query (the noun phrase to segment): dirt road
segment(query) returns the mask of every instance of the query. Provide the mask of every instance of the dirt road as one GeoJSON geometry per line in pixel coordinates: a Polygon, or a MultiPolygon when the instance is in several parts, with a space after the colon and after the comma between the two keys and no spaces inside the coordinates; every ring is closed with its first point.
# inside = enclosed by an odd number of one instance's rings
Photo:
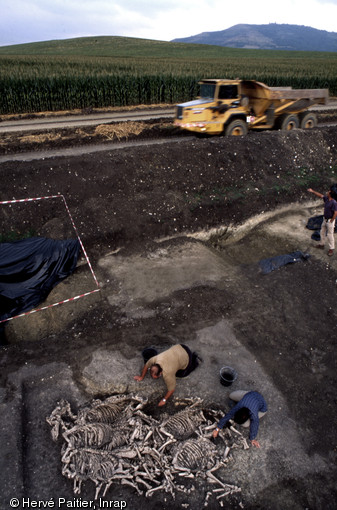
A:
{"type": "Polygon", "coordinates": [[[0,121],[0,133],[8,133],[34,131],[40,131],[53,129],[76,128],[86,126],[92,126],[114,122],[141,121],[166,117],[171,118],[174,113],[174,108],[164,108],[138,109],[123,111],[116,111],[110,112],[94,113],[83,115],[79,114],[75,115],[57,115],[43,117],[18,119],[4,120],[0,121]]]}
{"type": "MultiPolygon", "coordinates": [[[[144,121],[153,119],[166,118],[173,119],[175,108],[171,106],[162,107],[142,108],[128,109],[124,111],[116,108],[111,111],[105,112],[95,111],[89,114],[71,113],[67,115],[62,115],[62,113],[54,114],[52,112],[42,115],[21,115],[20,118],[13,116],[5,116],[0,119],[0,134],[7,133],[43,131],[53,129],[77,128],[79,127],[96,126],[100,124],[108,124],[114,122],[139,121],[144,121]]],[[[332,100],[326,105],[316,105],[308,109],[318,112],[337,110],[337,101],[332,100]]]]}

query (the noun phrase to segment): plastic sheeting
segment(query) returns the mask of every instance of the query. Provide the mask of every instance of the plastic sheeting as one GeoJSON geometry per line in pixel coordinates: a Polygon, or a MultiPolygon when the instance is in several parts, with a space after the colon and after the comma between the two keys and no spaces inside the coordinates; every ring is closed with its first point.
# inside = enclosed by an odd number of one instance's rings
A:
{"type": "Polygon", "coordinates": [[[14,242],[0,244],[0,320],[4,320],[34,308],[45,299],[54,286],[70,275],[75,270],[80,249],[80,244],[78,240],[56,240],[34,237],[14,242]]]}
{"type": "MultiPolygon", "coordinates": [[[[309,219],[306,226],[309,230],[313,230],[315,231],[310,238],[316,241],[320,241],[321,237],[320,236],[320,231],[323,219],[323,215],[320,215],[309,218],[309,219]]],[[[337,223],[336,221],[334,232],[336,233],[337,231],[337,223]]]]}
{"type": "Polygon", "coordinates": [[[283,266],[288,264],[306,260],[309,258],[309,254],[305,254],[300,251],[296,251],[291,253],[277,256],[270,258],[264,259],[259,262],[259,266],[263,274],[268,274],[273,271],[283,266]]]}

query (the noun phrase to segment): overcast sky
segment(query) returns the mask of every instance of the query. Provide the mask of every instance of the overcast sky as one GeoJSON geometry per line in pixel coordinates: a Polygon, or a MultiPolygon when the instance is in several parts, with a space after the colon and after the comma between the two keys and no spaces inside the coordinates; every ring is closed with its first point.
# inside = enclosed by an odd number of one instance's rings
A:
{"type": "Polygon", "coordinates": [[[269,0],[241,0],[241,2],[226,2],[226,0],[0,0],[0,46],[30,42],[100,35],[137,37],[141,38],[168,41],[201,33],[223,30],[239,23],[252,24],[284,23],[308,26],[332,32],[337,32],[337,0],[284,0],[280,3],[269,0]]]}

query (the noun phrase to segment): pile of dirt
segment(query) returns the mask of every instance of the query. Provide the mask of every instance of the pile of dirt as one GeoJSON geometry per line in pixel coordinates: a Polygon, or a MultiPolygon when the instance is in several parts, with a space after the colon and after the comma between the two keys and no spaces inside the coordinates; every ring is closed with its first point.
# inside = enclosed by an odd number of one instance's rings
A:
{"type": "MultiPolygon", "coordinates": [[[[78,224],[83,225],[79,233],[95,258],[106,251],[128,245],[138,245],[146,240],[225,225],[238,224],[251,216],[294,201],[308,200],[307,187],[325,190],[330,183],[336,180],[336,154],[335,127],[306,131],[253,133],[242,139],[238,137],[221,137],[201,139],[189,138],[173,143],[166,140],[162,143],[122,148],[113,145],[105,152],[88,154],[78,158],[64,157],[48,158],[48,152],[35,161],[3,163],[2,167],[7,176],[2,188],[3,197],[7,199],[63,194],[78,224]]],[[[5,231],[29,229],[40,235],[46,222],[59,218],[68,226],[69,235],[73,227],[62,214],[57,201],[36,203],[30,206],[17,204],[9,211],[8,222],[2,223],[5,231]]]]}

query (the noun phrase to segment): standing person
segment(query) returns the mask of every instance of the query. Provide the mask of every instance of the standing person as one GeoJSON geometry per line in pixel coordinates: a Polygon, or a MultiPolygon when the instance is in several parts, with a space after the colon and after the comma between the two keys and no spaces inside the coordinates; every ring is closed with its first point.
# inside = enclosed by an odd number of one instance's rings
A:
{"type": "Polygon", "coordinates": [[[241,424],[245,427],[250,427],[249,438],[253,446],[260,448],[259,442],[255,439],[258,433],[259,423],[259,419],[267,412],[267,405],[265,400],[259,392],[253,391],[244,391],[240,390],[232,392],[228,397],[238,403],[218,422],[216,429],[213,432],[213,437],[216,438],[220,430],[227,424],[229,420],[233,419],[236,423],[241,424]]]}
{"type": "Polygon", "coordinates": [[[150,374],[153,379],[159,379],[162,375],[167,387],[167,392],[158,405],[161,406],[165,405],[167,400],[172,396],[176,386],[176,377],[183,378],[190,374],[199,364],[199,359],[197,354],[192,352],[186,345],[178,344],[162,352],[153,356],[148,360],[146,362],[140,376],[134,376],[134,379],[141,382],[149,369],[150,374]]]}
{"type": "Polygon", "coordinates": [[[337,184],[331,186],[327,194],[322,194],[310,188],[307,191],[314,194],[316,196],[323,199],[324,203],[324,215],[320,233],[321,238],[321,242],[317,246],[317,248],[324,249],[325,241],[325,237],[327,237],[329,249],[328,252],[328,256],[332,256],[335,247],[334,232],[335,226],[335,222],[337,215],[337,184]]]}

